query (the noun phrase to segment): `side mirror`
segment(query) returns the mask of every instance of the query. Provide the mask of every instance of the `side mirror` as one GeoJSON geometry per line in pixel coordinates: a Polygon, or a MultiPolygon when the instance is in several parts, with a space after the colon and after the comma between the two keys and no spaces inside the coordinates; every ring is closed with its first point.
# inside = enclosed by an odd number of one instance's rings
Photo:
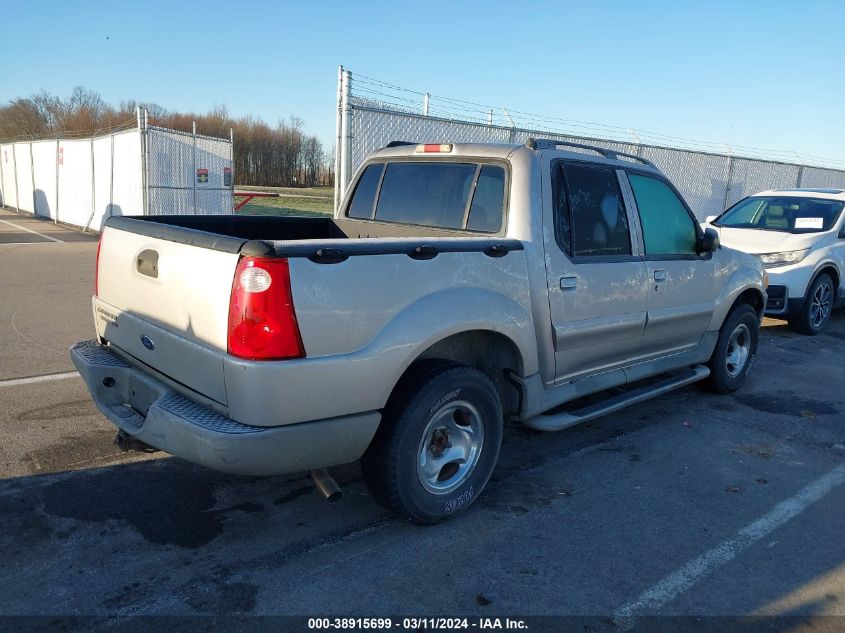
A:
{"type": "Polygon", "coordinates": [[[698,249],[699,253],[713,253],[719,248],[720,240],[718,232],[712,228],[705,229],[704,234],[699,240],[698,249]]]}
{"type": "Polygon", "coordinates": [[[712,223],[718,216],[714,215],[710,215],[705,218],[705,223],[708,224],[712,223]]]}

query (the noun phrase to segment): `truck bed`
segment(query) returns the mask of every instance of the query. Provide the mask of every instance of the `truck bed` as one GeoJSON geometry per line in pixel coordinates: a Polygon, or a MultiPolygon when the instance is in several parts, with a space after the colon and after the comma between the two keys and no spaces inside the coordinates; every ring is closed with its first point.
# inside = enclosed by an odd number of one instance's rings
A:
{"type": "MultiPolygon", "coordinates": [[[[330,218],[223,216],[110,217],[102,232],[98,271],[98,289],[93,301],[98,338],[108,343],[131,364],[139,364],[175,390],[245,424],[264,426],[327,418],[381,407],[386,396],[366,385],[384,371],[397,372],[413,348],[469,326],[489,330],[502,330],[502,319],[515,330],[513,337],[529,347],[532,338],[525,253],[522,241],[500,237],[350,237],[330,218]],[[241,257],[287,259],[291,292],[306,358],[280,361],[245,361],[228,355],[228,316],[235,272],[241,257]],[[344,399],[331,396],[338,387],[309,374],[323,375],[327,362],[338,365],[335,375],[349,393],[344,399]],[[257,394],[256,389],[265,379],[276,386],[257,394]],[[277,395],[277,406],[266,406],[277,395]]],[[[388,390],[391,382],[384,376],[374,381],[388,390]]]]}
{"type": "Polygon", "coordinates": [[[523,245],[519,240],[496,237],[478,237],[451,231],[440,231],[424,227],[418,227],[420,235],[415,237],[396,237],[392,227],[380,227],[367,236],[360,236],[360,223],[324,218],[281,216],[162,215],[158,216],[119,216],[110,218],[104,226],[157,239],[229,253],[239,253],[243,255],[271,257],[306,257],[317,263],[338,263],[353,255],[406,254],[415,259],[431,259],[440,253],[455,252],[483,252],[492,257],[500,257],[514,250],[523,250],[523,245]],[[359,233],[352,238],[351,231],[359,233]]]}

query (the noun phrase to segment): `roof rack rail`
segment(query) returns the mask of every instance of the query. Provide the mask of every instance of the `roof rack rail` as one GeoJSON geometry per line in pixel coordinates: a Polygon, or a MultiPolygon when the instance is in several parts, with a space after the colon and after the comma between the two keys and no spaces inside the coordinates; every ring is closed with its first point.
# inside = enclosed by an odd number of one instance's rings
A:
{"type": "Polygon", "coordinates": [[[403,146],[411,146],[416,145],[419,143],[407,141],[393,140],[388,143],[384,148],[389,148],[403,146]]]}
{"type": "Polygon", "coordinates": [[[567,147],[573,147],[593,151],[607,158],[615,160],[621,160],[625,158],[636,161],[655,168],[654,163],[642,157],[597,146],[558,140],[552,139],[541,139],[529,138],[525,144],[526,147],[536,150],[541,149],[555,149],[560,146],[567,147]]]}

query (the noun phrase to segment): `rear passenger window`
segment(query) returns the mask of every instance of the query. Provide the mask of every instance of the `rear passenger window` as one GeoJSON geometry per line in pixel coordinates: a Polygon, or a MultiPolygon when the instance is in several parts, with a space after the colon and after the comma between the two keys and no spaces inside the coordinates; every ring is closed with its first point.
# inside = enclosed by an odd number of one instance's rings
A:
{"type": "Polygon", "coordinates": [[[697,232],[695,223],[677,194],[665,183],[658,179],[629,172],[628,178],[635,197],[642,225],[646,255],[696,255],[697,232]]]}
{"type": "Polygon", "coordinates": [[[560,163],[554,179],[554,195],[556,235],[560,244],[568,254],[578,257],[607,257],[632,255],[630,233],[626,211],[615,170],[606,167],[560,163]]]}
{"type": "Polygon", "coordinates": [[[486,232],[497,232],[501,229],[504,205],[505,175],[503,168],[492,165],[483,165],[481,169],[473,197],[467,225],[467,230],[486,232]]]}
{"type": "Polygon", "coordinates": [[[359,180],[347,213],[347,217],[361,218],[368,219],[372,217],[373,209],[378,185],[384,165],[377,163],[367,167],[359,180]]]}

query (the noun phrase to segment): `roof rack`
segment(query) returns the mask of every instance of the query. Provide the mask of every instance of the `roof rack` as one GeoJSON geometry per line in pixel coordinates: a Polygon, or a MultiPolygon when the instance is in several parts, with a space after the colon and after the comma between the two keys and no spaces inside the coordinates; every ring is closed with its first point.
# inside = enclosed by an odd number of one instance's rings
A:
{"type": "Polygon", "coordinates": [[[560,146],[567,147],[573,147],[593,151],[607,158],[615,160],[621,160],[625,158],[636,161],[655,168],[654,163],[642,157],[597,146],[551,139],[541,139],[529,138],[525,144],[526,147],[536,150],[543,149],[555,149],[560,146]]]}

